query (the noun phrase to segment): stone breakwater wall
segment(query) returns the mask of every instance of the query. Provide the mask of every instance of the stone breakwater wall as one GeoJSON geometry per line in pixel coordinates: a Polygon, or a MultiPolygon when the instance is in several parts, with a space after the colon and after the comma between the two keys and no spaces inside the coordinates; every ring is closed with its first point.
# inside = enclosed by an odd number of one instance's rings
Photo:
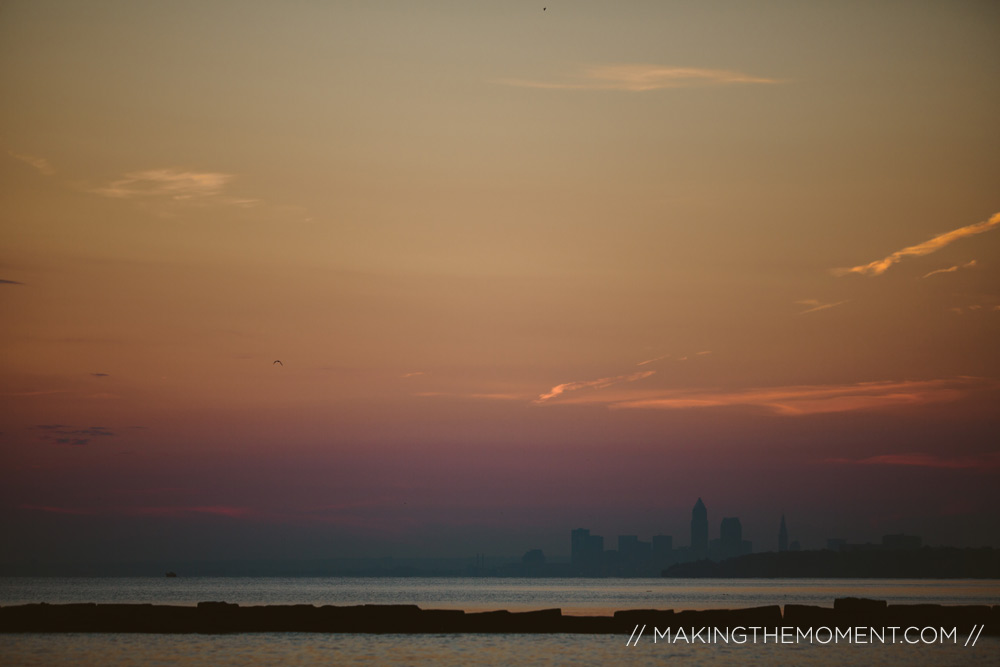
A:
{"type": "Polygon", "coordinates": [[[965,633],[979,626],[983,635],[1000,636],[1000,605],[951,606],[927,604],[904,605],[859,598],[836,599],[833,608],[790,604],[750,608],[694,611],[650,610],[620,610],[612,616],[564,616],[559,608],[522,612],[497,611],[475,612],[441,609],[422,609],[416,605],[375,605],[339,606],[287,605],[244,606],[223,602],[201,602],[196,607],[143,604],[34,604],[0,607],[0,633],[45,632],[216,633],[267,632],[382,633],[530,633],[628,634],[641,625],[664,629],[721,628],[784,628],[924,627],[929,626],[953,628],[965,633]]]}

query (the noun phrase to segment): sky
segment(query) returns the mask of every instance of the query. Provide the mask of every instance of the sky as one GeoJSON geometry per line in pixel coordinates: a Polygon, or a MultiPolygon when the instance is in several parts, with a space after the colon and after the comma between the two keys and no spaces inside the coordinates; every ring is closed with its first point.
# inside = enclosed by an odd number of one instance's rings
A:
{"type": "Polygon", "coordinates": [[[691,507],[703,497],[713,539],[723,516],[738,516],[755,550],[776,549],[780,515],[804,548],[821,548],[831,536],[864,543],[894,532],[920,535],[928,545],[1000,546],[1000,122],[1000,6],[991,2],[457,2],[132,2],[12,1],[0,4],[0,525],[0,562],[373,556],[569,555],[569,530],[585,526],[614,546],[618,534],[668,534],[687,546],[691,507]]]}

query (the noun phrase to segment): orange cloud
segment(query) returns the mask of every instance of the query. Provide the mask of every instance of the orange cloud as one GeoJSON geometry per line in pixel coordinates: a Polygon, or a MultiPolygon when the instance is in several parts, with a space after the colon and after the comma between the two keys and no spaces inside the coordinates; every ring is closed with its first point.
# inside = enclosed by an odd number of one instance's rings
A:
{"type": "Polygon", "coordinates": [[[853,273],[864,275],[880,275],[886,271],[894,264],[906,257],[928,255],[962,238],[986,232],[1000,225],[1000,213],[996,213],[988,220],[963,227],[941,234],[925,242],[899,250],[882,259],[866,264],[848,268],[833,269],[832,273],[837,276],[841,276],[853,273]]]}
{"type": "Polygon", "coordinates": [[[508,401],[513,400],[525,400],[525,394],[513,393],[495,393],[475,393],[467,395],[471,398],[508,401]]]}
{"type": "Polygon", "coordinates": [[[748,407],[760,409],[782,416],[794,416],[863,410],[951,401],[959,399],[986,381],[973,378],[960,378],[949,380],[903,381],[890,381],[835,385],[805,385],[750,389],[728,392],[688,391],[636,399],[606,401],[609,407],[619,409],[682,409],[718,407],[748,407]]]}
{"type": "Polygon", "coordinates": [[[643,371],[630,374],[588,381],[570,382],[554,386],[548,393],[540,395],[534,402],[541,404],[559,396],[564,393],[586,388],[598,390],[621,383],[628,382],[632,382],[643,379],[655,374],[655,371],[643,371]]]}
{"type": "Polygon", "coordinates": [[[586,69],[573,81],[562,82],[507,79],[500,82],[512,86],[545,89],[574,90],[612,90],[632,92],[642,92],[672,88],[714,85],[755,83],[760,84],[779,84],[778,80],[748,75],[737,71],[644,64],[616,65],[595,66],[586,69]]]}
{"type": "Polygon", "coordinates": [[[664,355],[645,360],[637,363],[636,366],[647,365],[664,359],[669,357],[671,355],[664,355]]]}
{"type": "Polygon", "coordinates": [[[832,308],[848,302],[850,300],[843,300],[838,302],[828,303],[822,303],[814,299],[806,299],[794,302],[800,305],[811,306],[805,310],[799,312],[800,315],[819,311],[832,308]]]}
{"type": "Polygon", "coordinates": [[[42,174],[47,176],[55,173],[55,170],[45,158],[38,157],[24,154],[19,154],[8,150],[9,155],[29,165],[34,168],[42,174]]]}
{"type": "MultiPolygon", "coordinates": [[[[97,194],[112,198],[167,197],[176,200],[182,200],[219,195],[225,186],[235,177],[231,174],[206,172],[194,172],[167,168],[125,174],[124,178],[112,182],[107,186],[91,190],[97,194]]],[[[253,200],[234,200],[228,203],[244,204],[253,200]]]]}
{"type": "Polygon", "coordinates": [[[972,260],[964,264],[952,266],[948,268],[935,270],[928,273],[922,277],[925,278],[938,274],[955,272],[964,268],[970,268],[976,266],[976,260],[972,260]]]}
{"type": "MultiPolygon", "coordinates": [[[[668,354],[642,361],[637,363],[636,366],[641,366],[646,365],[669,358],[672,356],[668,354]]],[[[676,358],[676,361],[686,361],[692,356],[705,356],[713,354],[711,350],[705,350],[692,354],[694,355],[686,355],[682,357],[676,358]]]]}
{"type": "Polygon", "coordinates": [[[524,393],[496,392],[452,392],[430,391],[428,392],[415,392],[409,395],[416,397],[438,398],[474,399],[481,400],[518,401],[528,400],[531,395],[524,393]]]}

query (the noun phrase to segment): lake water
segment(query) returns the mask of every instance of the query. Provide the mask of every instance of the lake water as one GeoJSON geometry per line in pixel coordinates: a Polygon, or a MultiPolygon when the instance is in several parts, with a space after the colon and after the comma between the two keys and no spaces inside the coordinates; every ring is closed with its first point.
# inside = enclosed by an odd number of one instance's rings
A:
{"type": "MultiPolygon", "coordinates": [[[[1000,664],[1000,638],[980,637],[975,646],[964,647],[965,636],[945,644],[796,644],[654,643],[648,633],[638,646],[626,646],[626,636],[534,635],[358,635],[291,633],[249,633],[228,635],[43,634],[0,635],[0,664],[9,665],[262,665],[285,664],[490,665],[523,664],[555,665],[656,664],[679,660],[686,664],[870,664],[901,665],[944,664],[1000,664]]],[[[424,608],[500,609],[521,610],[560,607],[567,613],[596,615],[637,608],[687,609],[730,608],[792,603],[831,606],[835,597],[864,596],[899,603],[1000,604],[1000,582],[972,580],[685,580],[663,579],[247,578],[6,578],[0,579],[0,604],[91,602],[148,603],[190,605],[210,599],[242,604],[417,604],[424,608]]]]}
{"type": "Polygon", "coordinates": [[[682,609],[736,608],[778,604],[810,604],[831,607],[836,597],[859,596],[886,600],[891,603],[1000,604],[1000,580],[752,579],[661,579],[373,578],[330,577],[300,578],[268,578],[206,577],[184,578],[0,578],[0,605],[48,602],[144,603],[194,605],[201,601],[219,600],[244,605],[287,604],[342,605],[365,604],[416,604],[422,607],[474,610],[506,609],[516,611],[559,607],[568,615],[611,615],[615,610],[643,608],[682,609]]]}

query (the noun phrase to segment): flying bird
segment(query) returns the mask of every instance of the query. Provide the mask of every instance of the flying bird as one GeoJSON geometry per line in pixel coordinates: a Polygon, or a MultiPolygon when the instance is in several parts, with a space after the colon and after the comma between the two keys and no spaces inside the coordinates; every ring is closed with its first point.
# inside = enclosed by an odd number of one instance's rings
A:
{"type": "Polygon", "coordinates": [[[284,366],[283,365],[283,363],[279,360],[275,360],[272,364],[272,365],[276,364],[284,366]]]}

